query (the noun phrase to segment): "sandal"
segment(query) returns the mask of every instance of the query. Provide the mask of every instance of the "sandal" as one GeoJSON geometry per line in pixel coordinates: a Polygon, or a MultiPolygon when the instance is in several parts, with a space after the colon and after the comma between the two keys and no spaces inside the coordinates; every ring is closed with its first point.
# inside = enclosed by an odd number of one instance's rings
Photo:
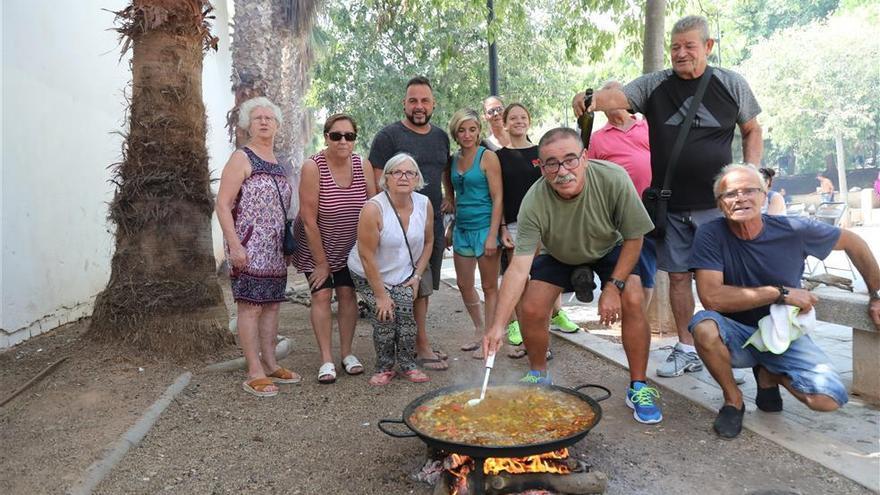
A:
{"type": "Polygon", "coordinates": [[[445,361],[449,359],[449,355],[440,349],[434,348],[433,347],[432,351],[437,357],[438,358],[445,361]]]}
{"type": "Polygon", "coordinates": [[[430,377],[422,371],[418,369],[413,369],[402,373],[403,376],[411,382],[416,383],[422,383],[430,381],[430,377]]]}
{"type": "Polygon", "coordinates": [[[242,388],[247,392],[258,397],[272,397],[278,394],[277,386],[273,383],[271,379],[263,377],[265,378],[256,378],[242,382],[242,388]],[[274,387],[274,390],[269,389],[274,387]]]}
{"type": "Polygon", "coordinates": [[[396,375],[397,373],[392,370],[388,370],[390,371],[377,372],[369,379],[368,384],[375,386],[383,386],[389,384],[396,375]]]}
{"type": "Polygon", "coordinates": [[[336,370],[334,364],[331,362],[325,362],[320,366],[318,373],[318,382],[322,384],[333,384],[336,380],[336,370]]]}
{"type": "Polygon", "coordinates": [[[299,383],[301,381],[302,377],[298,374],[287,369],[283,367],[279,367],[272,373],[267,375],[267,378],[276,383],[289,384],[299,383]]]}
{"type": "Polygon", "coordinates": [[[439,357],[437,358],[416,358],[415,363],[422,368],[430,370],[439,371],[447,370],[449,366],[448,362],[439,357]]]}
{"type": "Polygon", "coordinates": [[[345,371],[349,375],[358,375],[364,373],[364,368],[360,361],[352,354],[350,354],[342,359],[342,365],[345,371]]]}
{"type": "Polygon", "coordinates": [[[475,342],[470,342],[462,345],[460,348],[461,350],[466,352],[478,350],[481,346],[481,342],[477,341],[473,341],[475,342]]]}
{"type": "Polygon", "coordinates": [[[527,355],[527,351],[523,345],[518,345],[520,346],[515,346],[510,349],[507,354],[508,357],[514,359],[519,359],[524,357],[527,355]]]}
{"type": "Polygon", "coordinates": [[[482,347],[480,347],[473,352],[471,357],[474,359],[483,360],[484,358],[482,347]]]}

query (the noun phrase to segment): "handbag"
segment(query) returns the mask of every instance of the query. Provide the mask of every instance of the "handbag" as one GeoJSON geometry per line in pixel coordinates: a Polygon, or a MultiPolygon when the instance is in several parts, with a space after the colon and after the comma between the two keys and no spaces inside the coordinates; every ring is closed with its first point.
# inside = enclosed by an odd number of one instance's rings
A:
{"type": "Polygon", "coordinates": [[[662,187],[649,187],[642,193],[642,202],[654,225],[654,230],[645,235],[662,240],[666,236],[668,203],[672,195],[671,184],[675,168],[683,146],[712,75],[713,69],[708,65],[698,85],[696,92],[692,99],[685,118],[682,123],[671,153],[662,187]]]}
{"type": "Polygon", "coordinates": [[[273,181],[275,184],[285,221],[284,224],[284,231],[282,245],[282,251],[285,256],[291,256],[297,251],[297,242],[292,230],[292,225],[293,221],[287,218],[287,214],[280,191],[280,188],[277,181],[273,177],[273,181]]]}
{"type": "MultiPolygon", "coordinates": [[[[433,278],[430,266],[429,265],[421,276],[416,297],[425,297],[431,295],[433,292],[433,278]]],[[[403,224],[399,214],[393,204],[387,191],[384,191],[386,197],[394,212],[402,231],[413,270],[410,278],[416,275],[416,264],[413,259],[411,250],[403,224]]]]}

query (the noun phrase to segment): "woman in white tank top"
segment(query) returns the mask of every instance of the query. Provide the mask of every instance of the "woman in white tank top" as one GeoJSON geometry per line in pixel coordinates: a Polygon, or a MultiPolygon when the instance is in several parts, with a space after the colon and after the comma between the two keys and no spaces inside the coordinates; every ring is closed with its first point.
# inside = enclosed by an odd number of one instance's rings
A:
{"type": "Polygon", "coordinates": [[[370,320],[374,330],[374,343],[377,355],[376,372],[368,383],[372,385],[386,385],[399,373],[411,382],[427,382],[430,378],[416,366],[415,357],[416,324],[413,313],[413,303],[421,278],[429,263],[433,242],[433,210],[427,197],[414,192],[425,185],[415,159],[402,152],[388,160],[379,181],[382,191],[367,202],[360,214],[357,242],[348,259],[348,265],[357,291],[367,305],[370,320]]]}

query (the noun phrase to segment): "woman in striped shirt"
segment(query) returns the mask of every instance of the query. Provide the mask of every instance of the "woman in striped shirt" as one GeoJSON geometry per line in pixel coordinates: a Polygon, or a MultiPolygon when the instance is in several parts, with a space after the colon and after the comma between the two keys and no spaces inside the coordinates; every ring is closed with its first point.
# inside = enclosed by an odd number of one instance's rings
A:
{"type": "Polygon", "coordinates": [[[349,115],[336,114],[329,117],[324,126],[325,149],[309,158],[303,165],[300,187],[300,212],[294,227],[301,242],[294,258],[295,267],[307,276],[311,292],[310,320],[316,336],[322,364],[318,372],[318,382],[333,383],[336,379],[336,371],[331,352],[332,342],[331,297],[334,290],[338,301],[337,322],[340,334],[341,361],[346,374],[355,375],[363,372],[363,366],[351,351],[358,312],[353,282],[347,266],[347,259],[356,241],[359,212],[368,198],[376,194],[372,167],[368,161],[353,153],[354,143],[357,137],[357,125],[349,115]]]}

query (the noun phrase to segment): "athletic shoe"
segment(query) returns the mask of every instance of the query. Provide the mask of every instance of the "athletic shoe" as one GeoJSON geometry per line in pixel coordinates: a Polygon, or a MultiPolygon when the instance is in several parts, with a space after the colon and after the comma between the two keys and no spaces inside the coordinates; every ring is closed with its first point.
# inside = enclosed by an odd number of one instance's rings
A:
{"type": "Polygon", "coordinates": [[[572,272],[570,278],[570,282],[575,292],[576,297],[579,301],[588,303],[593,301],[593,292],[596,287],[594,279],[594,272],[588,265],[582,265],[575,268],[572,272]]]}
{"type": "Polygon", "coordinates": [[[551,385],[552,381],[549,374],[545,374],[539,371],[531,370],[519,381],[522,383],[541,385],[551,385]]]}
{"type": "Polygon", "coordinates": [[[550,322],[550,329],[566,333],[575,333],[580,330],[579,326],[570,320],[564,310],[560,309],[552,318],[550,322]]]}
{"type": "Polygon", "coordinates": [[[507,326],[507,334],[508,342],[513,345],[517,346],[522,344],[523,340],[518,321],[515,320],[507,326]]]}
{"type": "Polygon", "coordinates": [[[633,416],[636,421],[645,424],[653,424],[661,422],[663,418],[659,406],[654,403],[660,396],[659,392],[654,388],[649,386],[643,382],[635,382],[634,388],[628,388],[626,394],[626,405],[634,410],[633,416]]]}
{"type": "Polygon", "coordinates": [[[663,377],[677,377],[682,375],[686,372],[695,372],[703,370],[703,363],[696,352],[685,352],[678,343],[673,348],[672,352],[667,358],[665,363],[656,370],[658,376],[663,377]]]}

